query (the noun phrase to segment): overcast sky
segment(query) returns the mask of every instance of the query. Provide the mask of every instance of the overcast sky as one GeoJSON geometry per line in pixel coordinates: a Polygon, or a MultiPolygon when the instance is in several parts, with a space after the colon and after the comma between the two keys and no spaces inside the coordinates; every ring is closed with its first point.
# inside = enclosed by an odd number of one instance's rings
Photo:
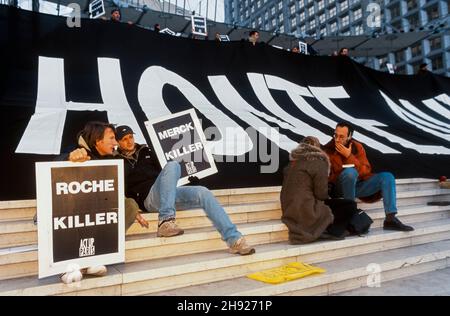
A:
{"type": "MultiPolygon", "coordinates": [[[[208,6],[208,13],[207,18],[214,21],[215,13],[215,7],[217,2],[217,8],[216,21],[220,22],[224,22],[224,0],[186,0],[186,9],[193,11],[195,10],[197,14],[201,14],[202,16],[206,16],[206,11],[208,6]]],[[[185,0],[177,0],[177,5],[182,7],[185,0]]],[[[172,0],[171,3],[175,3],[175,0],[172,0]]]]}

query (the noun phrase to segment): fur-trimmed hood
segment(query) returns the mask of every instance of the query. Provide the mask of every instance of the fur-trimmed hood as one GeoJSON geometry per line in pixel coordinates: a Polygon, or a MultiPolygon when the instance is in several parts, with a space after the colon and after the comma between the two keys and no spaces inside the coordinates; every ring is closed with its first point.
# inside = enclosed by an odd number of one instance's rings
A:
{"type": "Polygon", "coordinates": [[[291,161],[300,160],[310,161],[321,160],[326,162],[328,167],[328,172],[329,174],[330,162],[328,156],[323,150],[319,148],[309,144],[304,143],[300,143],[295,149],[291,151],[290,155],[290,159],[291,161]]]}
{"type": "Polygon", "coordinates": [[[329,159],[327,155],[324,151],[317,147],[304,143],[300,143],[295,149],[291,151],[290,156],[290,160],[323,160],[328,162],[329,164],[329,159]]]}

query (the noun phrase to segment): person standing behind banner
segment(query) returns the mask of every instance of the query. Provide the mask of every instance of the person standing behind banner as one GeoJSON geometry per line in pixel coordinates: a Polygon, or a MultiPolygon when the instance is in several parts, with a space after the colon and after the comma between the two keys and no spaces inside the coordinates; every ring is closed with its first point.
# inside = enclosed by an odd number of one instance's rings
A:
{"type": "Polygon", "coordinates": [[[176,223],[176,209],[185,209],[202,208],[228,246],[232,254],[249,255],[254,253],[255,249],[247,244],[246,240],[231,221],[228,215],[211,192],[204,186],[188,186],[176,187],[181,175],[181,168],[179,163],[175,161],[168,162],[162,170],[154,152],[149,147],[135,143],[132,129],[128,126],[124,125],[116,127],[116,134],[119,145],[118,153],[125,161],[125,176],[126,196],[134,198],[142,208],[148,211],[157,211],[159,215],[159,221],[157,231],[157,237],[170,237],[180,235],[185,232],[176,223]]]}
{"type": "Polygon", "coordinates": [[[254,30],[253,30],[251,31],[250,31],[248,40],[254,47],[257,43],[258,45],[260,35],[258,31],[254,30]]]}
{"type": "Polygon", "coordinates": [[[298,146],[291,152],[289,165],[285,168],[282,188],[280,197],[282,212],[282,222],[285,223],[289,231],[289,242],[292,244],[300,244],[312,242],[320,238],[330,224],[332,224],[334,218],[331,209],[324,202],[328,197],[328,175],[330,164],[326,153],[321,150],[319,140],[311,135],[303,139],[298,146]]]}
{"type": "MultiPolygon", "coordinates": [[[[82,131],[78,135],[78,144],[79,148],[74,150],[68,154],[64,154],[60,156],[60,160],[68,160],[72,162],[82,162],[90,160],[110,159],[114,159],[114,153],[117,142],[115,138],[115,129],[113,125],[107,123],[91,121],[87,123],[82,131]]],[[[133,224],[135,219],[144,227],[148,227],[148,222],[139,213],[139,208],[136,202],[130,198],[125,198],[125,231],[133,224]]],[[[103,265],[90,267],[81,271],[83,276],[84,275],[104,276],[107,272],[107,268],[103,265]]],[[[70,278],[67,273],[61,276],[61,280],[65,283],[70,283],[70,278]]]]}
{"type": "Polygon", "coordinates": [[[352,139],[354,129],[350,123],[346,122],[340,122],[336,126],[333,139],[329,142],[323,148],[328,155],[331,165],[329,180],[337,197],[342,197],[354,201],[356,197],[361,198],[365,202],[374,202],[383,197],[383,203],[386,216],[384,223],[383,228],[388,230],[409,231],[415,230],[410,226],[405,225],[395,216],[397,212],[395,178],[390,172],[383,172],[375,174],[371,173],[371,167],[362,144],[352,139]]]}

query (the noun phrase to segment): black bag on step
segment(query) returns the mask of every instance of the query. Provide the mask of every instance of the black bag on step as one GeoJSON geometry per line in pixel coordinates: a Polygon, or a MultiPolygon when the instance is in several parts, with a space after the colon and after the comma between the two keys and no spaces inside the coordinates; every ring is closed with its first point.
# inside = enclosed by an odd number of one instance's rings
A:
{"type": "Polygon", "coordinates": [[[348,231],[349,229],[350,233],[359,235],[366,234],[369,232],[370,227],[373,222],[373,221],[363,210],[359,209],[358,208],[358,212],[353,215],[348,226],[348,231]]]}

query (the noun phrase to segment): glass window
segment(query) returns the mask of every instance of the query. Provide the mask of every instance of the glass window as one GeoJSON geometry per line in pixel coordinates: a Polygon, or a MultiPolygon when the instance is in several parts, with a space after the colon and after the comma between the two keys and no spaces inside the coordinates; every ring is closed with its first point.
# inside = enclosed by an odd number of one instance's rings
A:
{"type": "Polygon", "coordinates": [[[439,13],[438,6],[436,5],[431,7],[426,10],[429,22],[430,21],[439,18],[439,13]]]}
{"type": "Polygon", "coordinates": [[[282,10],[283,4],[281,0],[278,4],[278,9],[281,10],[282,10]]]}
{"type": "Polygon", "coordinates": [[[305,20],[305,12],[302,12],[300,15],[300,20],[301,22],[305,20]]]}
{"type": "Polygon", "coordinates": [[[291,14],[295,14],[296,9],[295,11],[295,5],[292,5],[290,8],[290,12],[291,14]]]}
{"type": "Polygon", "coordinates": [[[331,18],[335,16],[336,16],[336,7],[332,7],[331,9],[330,7],[329,13],[329,17],[331,18]]]}
{"type": "Polygon", "coordinates": [[[344,27],[348,25],[349,23],[349,16],[348,15],[344,16],[341,20],[341,24],[343,28],[344,27]]]}
{"type": "Polygon", "coordinates": [[[324,0],[322,0],[318,2],[318,9],[320,10],[324,8],[324,0]]]}
{"type": "Polygon", "coordinates": [[[314,14],[314,6],[310,7],[309,8],[308,10],[309,16],[313,16],[314,14]]]}
{"type": "Polygon", "coordinates": [[[312,29],[315,29],[316,25],[315,20],[311,20],[310,23],[310,27],[308,28],[312,29]]]}
{"type": "Polygon", "coordinates": [[[324,12],[323,14],[320,15],[319,18],[320,23],[324,23],[326,21],[326,17],[324,12]]]}
{"type": "Polygon", "coordinates": [[[347,9],[348,7],[348,1],[346,0],[340,3],[340,11],[343,11],[347,9]]]}
{"type": "Polygon", "coordinates": [[[291,26],[294,27],[295,27],[296,23],[296,18],[295,17],[291,19],[291,26]]]}
{"type": "Polygon", "coordinates": [[[422,48],[420,44],[419,44],[415,46],[412,46],[411,49],[411,53],[413,58],[421,55],[422,53],[422,48]]]}
{"type": "Polygon", "coordinates": [[[336,22],[332,22],[334,23],[330,24],[330,31],[331,33],[335,33],[337,28],[337,24],[336,22]]]}
{"type": "Polygon", "coordinates": [[[281,25],[280,28],[280,32],[283,33],[284,33],[284,25],[281,25]]]}
{"type": "Polygon", "coordinates": [[[281,22],[283,21],[283,14],[281,14],[278,16],[279,22],[281,22]]]}
{"type": "Polygon", "coordinates": [[[407,2],[407,6],[408,10],[412,10],[418,7],[418,5],[417,0],[408,0],[407,2]]]}
{"type": "Polygon", "coordinates": [[[433,70],[438,70],[444,67],[442,56],[443,55],[439,55],[439,56],[434,57],[431,59],[432,69],[433,70]]]}
{"type": "Polygon", "coordinates": [[[299,0],[298,5],[299,3],[299,7],[300,9],[304,7],[304,0],[299,0]]]}
{"type": "Polygon", "coordinates": [[[361,18],[362,16],[362,9],[360,8],[356,10],[353,13],[353,20],[355,21],[361,18]]]}
{"type": "Polygon", "coordinates": [[[355,28],[355,35],[362,35],[364,32],[363,27],[360,23],[360,25],[356,25],[355,28]]]}
{"type": "Polygon", "coordinates": [[[322,28],[320,31],[320,33],[322,36],[326,36],[327,34],[326,28],[322,28]]]}
{"type": "Polygon", "coordinates": [[[436,37],[434,38],[433,38],[429,40],[430,48],[432,50],[434,50],[442,48],[441,41],[441,37],[436,37]]]}
{"type": "Polygon", "coordinates": [[[275,7],[272,7],[271,10],[271,14],[274,15],[275,15],[275,7]]]}

